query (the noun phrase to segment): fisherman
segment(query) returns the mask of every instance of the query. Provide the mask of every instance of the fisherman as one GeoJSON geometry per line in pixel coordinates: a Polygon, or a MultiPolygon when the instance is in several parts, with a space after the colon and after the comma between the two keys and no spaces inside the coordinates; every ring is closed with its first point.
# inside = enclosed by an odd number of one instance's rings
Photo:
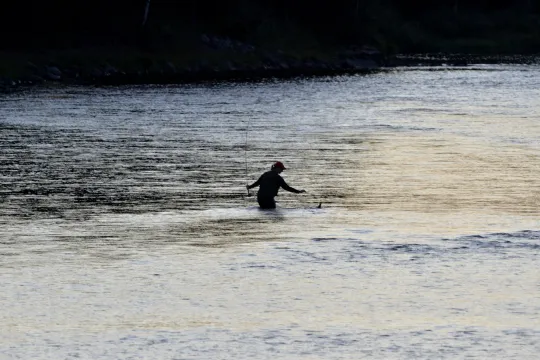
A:
{"type": "Polygon", "coordinates": [[[287,191],[295,193],[305,193],[305,190],[298,190],[290,187],[280,175],[280,174],[285,168],[282,162],[278,161],[272,165],[271,170],[264,173],[260,177],[256,182],[250,185],[246,185],[249,194],[249,189],[259,186],[259,189],[257,195],[257,200],[261,209],[275,209],[276,206],[274,198],[278,193],[280,187],[287,191]]]}

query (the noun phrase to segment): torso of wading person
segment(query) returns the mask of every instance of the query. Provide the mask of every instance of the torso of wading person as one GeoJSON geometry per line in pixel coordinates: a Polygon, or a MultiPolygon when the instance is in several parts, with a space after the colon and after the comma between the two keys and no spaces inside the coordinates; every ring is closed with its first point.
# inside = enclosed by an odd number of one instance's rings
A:
{"type": "Polygon", "coordinates": [[[295,193],[300,193],[301,191],[293,188],[288,185],[276,170],[271,170],[266,172],[260,177],[258,181],[259,189],[257,195],[257,199],[260,206],[262,208],[272,209],[276,207],[274,197],[278,195],[279,188],[282,188],[287,191],[295,193]]]}
{"type": "Polygon", "coordinates": [[[293,192],[297,192],[296,190],[288,186],[284,180],[276,171],[271,170],[266,172],[260,177],[259,182],[259,189],[257,195],[258,199],[266,199],[270,200],[277,196],[278,192],[281,187],[289,191],[293,192]]]}

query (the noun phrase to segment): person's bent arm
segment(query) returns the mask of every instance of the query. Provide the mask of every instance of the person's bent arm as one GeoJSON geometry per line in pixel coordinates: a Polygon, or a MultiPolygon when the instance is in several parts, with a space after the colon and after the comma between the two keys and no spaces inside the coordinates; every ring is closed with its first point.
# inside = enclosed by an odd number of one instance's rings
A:
{"type": "Polygon", "coordinates": [[[246,185],[246,187],[248,190],[259,185],[260,185],[261,178],[260,177],[257,181],[250,185],[246,185]]]}

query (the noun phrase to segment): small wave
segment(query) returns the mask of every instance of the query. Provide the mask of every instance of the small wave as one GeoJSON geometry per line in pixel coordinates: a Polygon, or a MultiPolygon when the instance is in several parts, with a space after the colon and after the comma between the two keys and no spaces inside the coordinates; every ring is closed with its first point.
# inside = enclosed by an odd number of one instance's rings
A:
{"type": "Polygon", "coordinates": [[[536,240],[540,240],[540,231],[527,230],[521,231],[514,233],[495,233],[491,235],[496,236],[506,237],[510,239],[514,239],[515,238],[519,239],[536,240]]]}
{"type": "Polygon", "coordinates": [[[419,244],[400,244],[398,245],[393,245],[388,247],[388,250],[409,253],[427,253],[441,250],[439,249],[429,245],[419,244]]]}
{"type": "Polygon", "coordinates": [[[369,126],[377,130],[380,129],[388,129],[388,130],[405,132],[412,131],[424,131],[429,132],[438,131],[441,129],[433,127],[410,126],[399,125],[381,124],[376,124],[369,126]]]}
{"type": "Polygon", "coordinates": [[[447,241],[454,241],[462,243],[467,243],[468,247],[485,248],[517,248],[540,249],[540,231],[528,230],[509,233],[503,232],[484,234],[469,235],[460,237],[453,239],[443,239],[447,241]]]}

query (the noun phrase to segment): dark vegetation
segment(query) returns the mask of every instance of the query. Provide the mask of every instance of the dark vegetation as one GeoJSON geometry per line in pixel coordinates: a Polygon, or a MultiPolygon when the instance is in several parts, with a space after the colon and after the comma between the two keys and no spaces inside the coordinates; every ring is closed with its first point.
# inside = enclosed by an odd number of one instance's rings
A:
{"type": "Polygon", "coordinates": [[[196,73],[202,69],[213,72],[257,69],[284,70],[314,68],[328,70],[371,67],[370,63],[360,63],[358,59],[389,63],[395,54],[439,53],[448,54],[475,54],[483,56],[499,56],[503,54],[536,54],[540,48],[540,0],[310,0],[97,0],[89,1],[55,0],[44,1],[19,0],[6,2],[2,6],[0,26],[2,60],[0,64],[0,76],[18,77],[31,72],[36,80],[43,77],[54,79],[59,69],[63,77],[69,75],[87,78],[101,78],[105,75],[140,73],[196,73]],[[53,71],[43,70],[43,66],[54,67],[53,71]]]}

